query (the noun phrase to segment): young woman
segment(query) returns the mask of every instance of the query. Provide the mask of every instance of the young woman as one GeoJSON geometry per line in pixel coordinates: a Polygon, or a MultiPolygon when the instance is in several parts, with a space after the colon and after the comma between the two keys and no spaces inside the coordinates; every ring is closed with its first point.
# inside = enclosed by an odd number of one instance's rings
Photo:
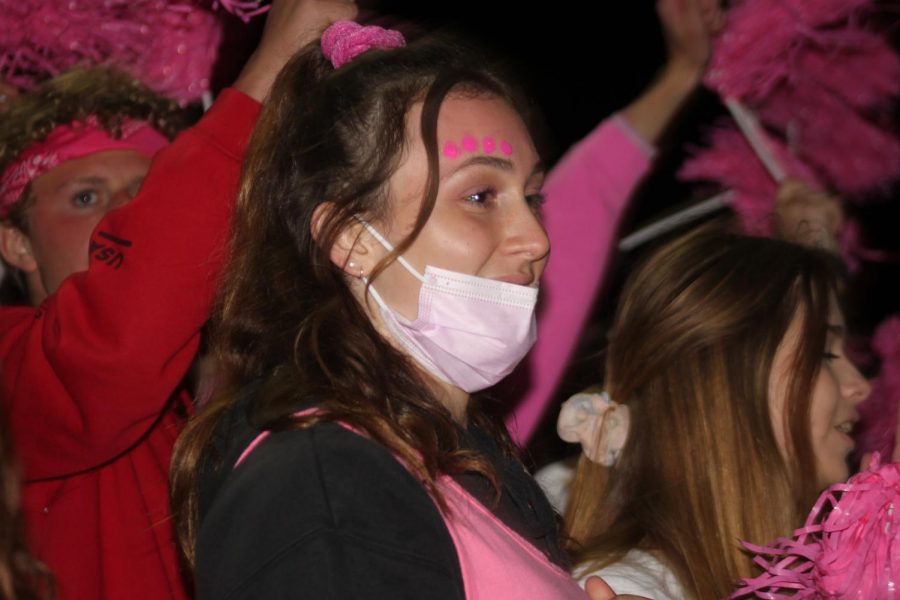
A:
{"type": "Polygon", "coordinates": [[[534,341],[534,305],[550,245],[536,214],[541,201],[542,167],[530,135],[528,104],[485,58],[451,41],[428,41],[404,47],[396,33],[344,23],[330,27],[319,47],[302,52],[281,73],[254,135],[237,210],[231,262],[224,284],[215,350],[230,392],[204,409],[181,439],[173,467],[175,507],[184,550],[194,565],[198,598],[420,598],[584,597],[567,573],[568,563],[558,544],[554,513],[516,458],[503,426],[471,395],[497,382],[519,362],[534,341]]]}
{"type": "Polygon", "coordinates": [[[847,456],[854,447],[849,434],[858,416],[854,406],[868,395],[869,385],[843,353],[844,323],[837,303],[840,281],[837,259],[822,251],[779,241],[730,233],[717,226],[707,226],[661,248],[632,276],[625,289],[610,338],[604,396],[577,399],[584,410],[565,408],[560,420],[560,432],[571,439],[582,436],[596,463],[583,457],[577,471],[566,523],[577,554],[579,575],[600,574],[618,591],[656,598],[721,598],[731,594],[738,579],[754,573],[750,557],[741,550],[740,540],[763,544],[800,526],[822,488],[848,478],[847,456]]]}

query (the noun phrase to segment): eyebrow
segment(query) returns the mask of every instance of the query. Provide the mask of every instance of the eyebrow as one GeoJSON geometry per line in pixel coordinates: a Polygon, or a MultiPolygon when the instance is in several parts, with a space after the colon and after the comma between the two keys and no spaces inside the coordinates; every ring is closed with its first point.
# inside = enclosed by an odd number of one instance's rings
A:
{"type": "MultiPolygon", "coordinates": [[[[443,180],[464,169],[474,166],[486,166],[499,169],[508,172],[514,170],[514,165],[512,161],[501,157],[481,155],[477,155],[468,158],[442,178],[443,180]]],[[[543,163],[539,160],[534,166],[529,177],[545,171],[543,163]]]]}
{"type": "Polygon", "coordinates": [[[71,179],[61,184],[56,190],[62,190],[67,188],[86,184],[99,186],[105,184],[106,180],[105,178],[97,176],[83,176],[71,179]]]}

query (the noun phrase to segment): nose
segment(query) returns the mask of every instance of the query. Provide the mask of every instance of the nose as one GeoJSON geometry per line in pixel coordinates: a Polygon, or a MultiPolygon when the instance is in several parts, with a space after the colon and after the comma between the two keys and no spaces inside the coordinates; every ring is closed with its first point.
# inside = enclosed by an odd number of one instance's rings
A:
{"type": "Polygon", "coordinates": [[[867,398],[871,392],[871,384],[858,370],[850,361],[847,361],[846,373],[843,375],[841,383],[841,391],[844,396],[849,399],[855,404],[861,402],[867,398]]]}
{"type": "Polygon", "coordinates": [[[525,258],[530,263],[539,262],[548,256],[550,249],[550,242],[545,229],[539,218],[527,203],[523,201],[516,208],[509,222],[504,243],[507,253],[525,258]]]}

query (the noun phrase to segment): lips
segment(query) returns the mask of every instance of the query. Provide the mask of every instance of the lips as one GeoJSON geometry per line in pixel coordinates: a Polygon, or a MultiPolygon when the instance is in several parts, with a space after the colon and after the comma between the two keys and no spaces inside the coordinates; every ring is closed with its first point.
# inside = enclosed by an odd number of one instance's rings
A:
{"type": "Polygon", "coordinates": [[[838,431],[847,435],[851,435],[855,427],[856,423],[855,421],[847,421],[835,426],[838,431]]]}
{"type": "Polygon", "coordinates": [[[523,273],[517,273],[513,274],[491,278],[495,280],[519,285],[527,286],[531,284],[534,278],[534,275],[523,273]]]}
{"type": "Polygon", "coordinates": [[[833,427],[842,436],[844,440],[849,446],[851,450],[856,446],[855,441],[852,436],[858,422],[858,415],[844,421],[833,427]]]}

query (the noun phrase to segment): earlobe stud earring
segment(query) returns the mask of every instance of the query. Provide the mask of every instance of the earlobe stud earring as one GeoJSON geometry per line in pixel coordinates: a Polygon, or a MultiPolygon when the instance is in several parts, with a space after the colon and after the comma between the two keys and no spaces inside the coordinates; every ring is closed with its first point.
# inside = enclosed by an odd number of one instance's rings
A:
{"type": "Polygon", "coordinates": [[[352,261],[347,262],[347,267],[351,272],[358,269],[358,274],[357,272],[356,277],[362,279],[364,275],[364,270],[352,261]]]}

